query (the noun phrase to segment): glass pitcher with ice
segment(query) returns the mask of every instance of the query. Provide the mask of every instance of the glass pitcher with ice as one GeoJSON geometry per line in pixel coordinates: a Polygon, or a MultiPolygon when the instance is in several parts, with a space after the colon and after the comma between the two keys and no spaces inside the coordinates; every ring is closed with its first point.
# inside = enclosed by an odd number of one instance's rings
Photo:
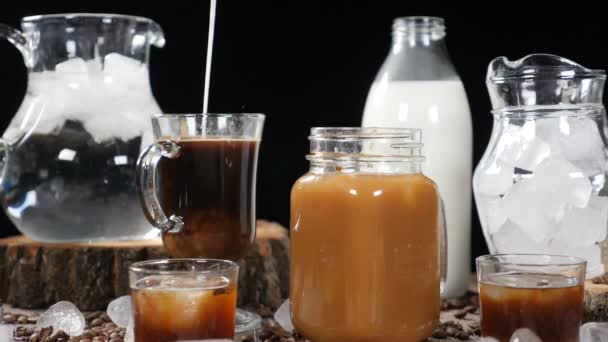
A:
{"type": "Polygon", "coordinates": [[[604,273],[601,249],[608,233],[608,186],[606,182],[607,161],[606,138],[607,130],[606,113],[601,100],[606,76],[603,70],[591,70],[564,58],[545,54],[533,54],[513,62],[501,56],[489,64],[487,83],[493,108],[494,122],[493,131],[486,151],[475,172],[473,183],[476,202],[486,241],[492,253],[543,253],[582,257],[588,261],[587,277],[604,273]]]}
{"type": "Polygon", "coordinates": [[[135,164],[141,148],[152,142],[150,118],[161,111],[153,96],[149,82],[148,65],[150,46],[163,47],[164,39],[161,27],[150,19],[132,16],[101,14],[62,14],[25,17],[22,21],[22,32],[0,23],[0,36],[8,39],[22,52],[28,71],[28,87],[24,101],[0,140],[0,198],[7,214],[21,232],[35,240],[53,242],[102,240],[107,239],[131,239],[155,236],[156,232],[148,223],[141,211],[135,189],[135,164]]]}

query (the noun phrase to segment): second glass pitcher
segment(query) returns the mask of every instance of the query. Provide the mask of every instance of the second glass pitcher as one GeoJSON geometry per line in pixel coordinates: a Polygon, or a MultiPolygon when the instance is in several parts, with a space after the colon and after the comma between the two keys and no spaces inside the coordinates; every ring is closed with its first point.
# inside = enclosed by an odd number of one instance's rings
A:
{"type": "Polygon", "coordinates": [[[540,253],[566,255],[584,258],[588,261],[587,276],[594,276],[604,273],[601,246],[608,233],[608,187],[606,183],[607,160],[606,143],[607,125],[602,96],[606,75],[603,70],[590,70],[562,57],[536,53],[516,61],[509,61],[504,57],[495,59],[489,66],[487,82],[493,107],[494,123],[492,135],[485,154],[477,167],[474,178],[474,191],[479,214],[486,240],[492,253],[540,253]]]}
{"type": "Polygon", "coordinates": [[[153,96],[149,82],[148,65],[150,45],[162,47],[164,43],[163,32],[158,24],[147,18],[122,15],[98,14],[57,14],[27,17],[22,20],[22,32],[0,23],[0,36],[8,39],[22,52],[28,71],[28,87],[24,101],[0,140],[0,176],[2,204],[7,214],[21,232],[38,241],[59,242],[141,238],[155,235],[155,229],[148,224],[139,207],[135,189],[135,164],[142,145],[151,143],[151,115],[161,112],[153,96]]]}

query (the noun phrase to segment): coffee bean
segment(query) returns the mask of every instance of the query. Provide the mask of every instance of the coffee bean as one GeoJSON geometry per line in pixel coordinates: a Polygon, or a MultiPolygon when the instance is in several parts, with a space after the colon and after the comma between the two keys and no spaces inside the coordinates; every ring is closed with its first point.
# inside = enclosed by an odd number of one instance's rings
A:
{"type": "Polygon", "coordinates": [[[17,318],[17,323],[20,324],[27,324],[28,322],[28,318],[29,317],[25,316],[22,315],[17,318]]]}
{"type": "Polygon", "coordinates": [[[112,339],[108,342],[123,342],[123,340],[119,338],[115,338],[113,339],[112,339]]]}
{"type": "Polygon", "coordinates": [[[469,333],[463,331],[459,331],[455,336],[457,338],[461,340],[468,340],[469,338],[469,333]]]}
{"type": "Polygon", "coordinates": [[[450,326],[445,329],[445,333],[446,332],[448,336],[453,337],[457,334],[458,330],[455,328],[450,326]]]}
{"type": "Polygon", "coordinates": [[[81,336],[81,338],[87,340],[85,339],[89,339],[89,340],[93,338],[94,336],[94,334],[89,331],[85,330],[81,336]]]}
{"type": "Polygon", "coordinates": [[[39,316],[35,315],[27,317],[27,323],[30,324],[36,324],[39,319],[39,316]]]}
{"type": "Polygon", "coordinates": [[[444,338],[448,337],[448,335],[445,330],[441,329],[442,328],[438,328],[434,330],[432,336],[435,338],[444,338]]]}
{"type": "Polygon", "coordinates": [[[96,327],[101,325],[105,322],[100,318],[95,318],[97,319],[92,320],[90,324],[92,327],[96,327]]]}
{"type": "Polygon", "coordinates": [[[41,329],[40,330],[39,335],[40,333],[40,339],[43,340],[47,338],[52,334],[53,330],[53,329],[50,325],[49,327],[45,327],[41,329]]]}
{"type": "Polygon", "coordinates": [[[80,341],[78,342],[92,342],[92,340],[90,339],[80,339],[80,341]]]}
{"type": "Polygon", "coordinates": [[[9,324],[13,324],[17,321],[17,317],[15,315],[11,314],[6,314],[2,316],[4,323],[9,324]]]}
{"type": "Polygon", "coordinates": [[[111,338],[109,339],[119,339],[120,337],[120,335],[118,333],[114,332],[112,333],[111,333],[109,337],[111,338]]]}

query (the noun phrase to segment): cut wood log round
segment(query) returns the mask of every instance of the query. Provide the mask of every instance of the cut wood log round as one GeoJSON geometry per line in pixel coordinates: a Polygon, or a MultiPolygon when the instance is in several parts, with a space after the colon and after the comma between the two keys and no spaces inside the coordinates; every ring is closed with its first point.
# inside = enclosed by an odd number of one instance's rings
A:
{"type": "MultiPolygon", "coordinates": [[[[84,311],[105,309],[108,303],[113,299],[129,293],[128,272],[129,265],[137,261],[167,257],[160,239],[141,241],[131,241],[61,244],[38,243],[22,236],[0,239],[0,299],[14,306],[29,309],[45,308],[61,300],[71,301],[84,311]]],[[[289,273],[288,249],[289,245],[287,230],[279,224],[261,220],[257,222],[257,239],[250,247],[246,256],[240,261],[239,284],[239,297],[238,301],[240,306],[258,306],[262,304],[274,309],[280,305],[281,298],[287,297],[289,273]]]]}
{"type": "Polygon", "coordinates": [[[597,278],[593,280],[587,280],[585,283],[585,296],[584,294],[585,311],[584,322],[601,322],[608,321],[608,285],[597,280],[601,278],[597,278]]]}

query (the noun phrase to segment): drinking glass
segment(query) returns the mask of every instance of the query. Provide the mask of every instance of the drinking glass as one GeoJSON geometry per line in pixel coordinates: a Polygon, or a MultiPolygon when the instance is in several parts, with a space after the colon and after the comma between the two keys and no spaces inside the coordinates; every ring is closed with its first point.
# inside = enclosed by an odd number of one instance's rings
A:
{"type": "Polygon", "coordinates": [[[214,338],[234,338],[236,302],[237,298],[238,265],[232,261],[212,259],[164,259],[139,262],[132,265],[129,273],[133,304],[135,342],[172,341],[214,338]]]}
{"type": "Polygon", "coordinates": [[[485,336],[508,342],[516,331],[523,334],[533,333],[543,341],[579,342],[579,330],[583,314],[584,285],[586,261],[577,257],[536,254],[504,254],[502,255],[488,255],[477,258],[477,270],[479,286],[481,315],[481,334],[485,336]]]}
{"type": "MultiPolygon", "coordinates": [[[[138,193],[144,212],[150,223],[161,230],[163,243],[169,254],[175,258],[210,258],[236,261],[245,255],[249,246],[255,238],[256,210],[256,177],[258,154],[265,116],[261,114],[164,114],[155,116],[152,120],[155,143],[145,148],[137,163],[137,175],[138,193]]],[[[236,329],[239,333],[261,325],[260,315],[238,309],[236,317],[236,329]]]]}

